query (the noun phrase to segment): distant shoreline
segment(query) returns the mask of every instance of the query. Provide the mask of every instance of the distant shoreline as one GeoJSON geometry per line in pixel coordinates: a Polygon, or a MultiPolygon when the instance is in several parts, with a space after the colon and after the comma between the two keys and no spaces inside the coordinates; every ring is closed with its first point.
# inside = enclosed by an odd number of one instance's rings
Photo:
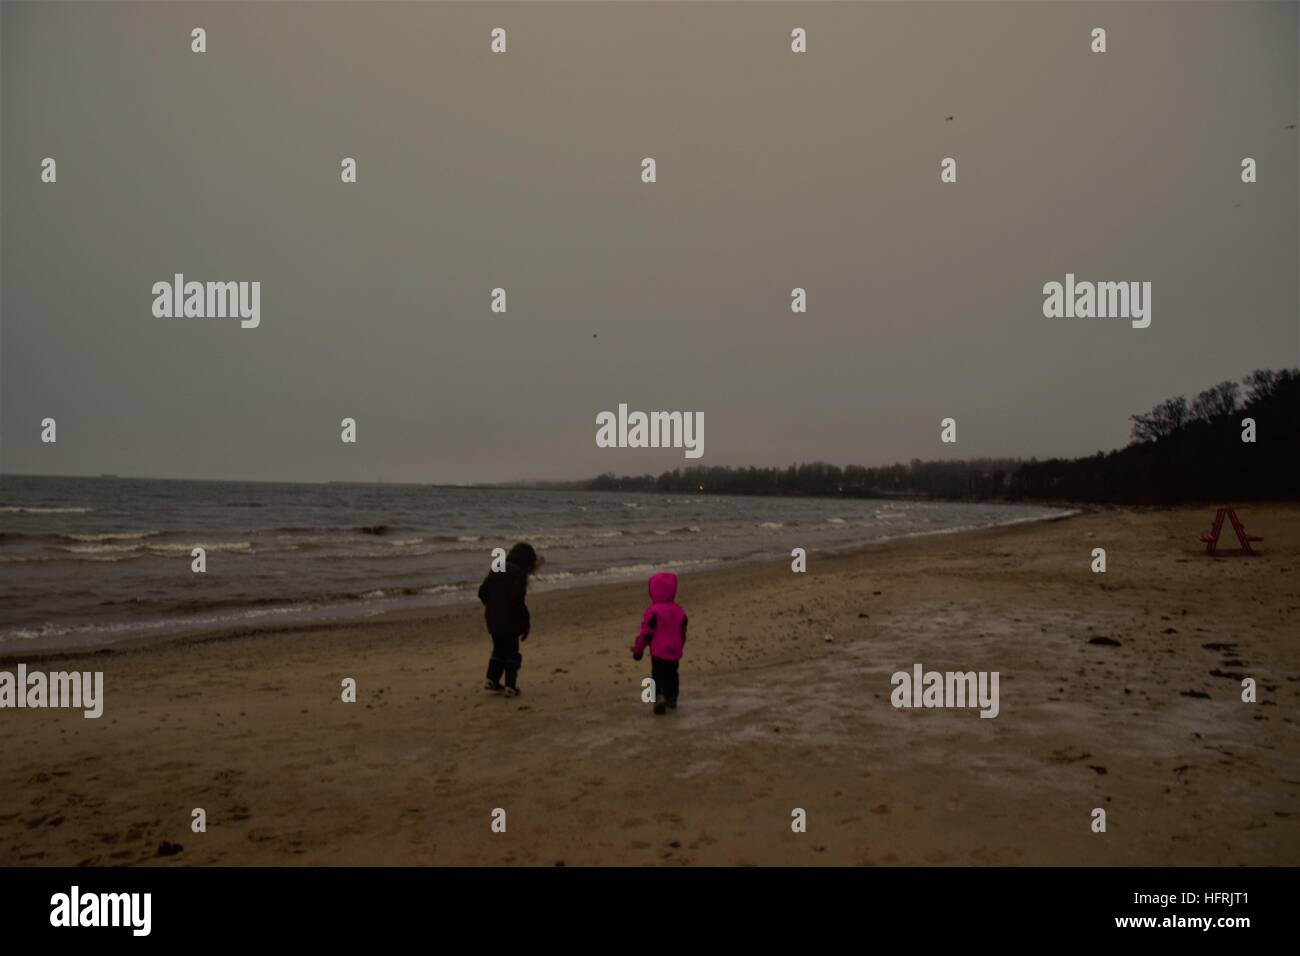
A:
{"type": "Polygon", "coordinates": [[[887,501],[1028,506],[1055,508],[1099,507],[1146,507],[1160,509],[1215,502],[1220,499],[1208,498],[1201,502],[1185,502],[1178,504],[1131,505],[1123,503],[1080,501],[1067,498],[1046,498],[999,496],[953,496],[931,495],[920,492],[843,495],[773,492],[721,491],[691,492],[650,488],[589,488],[590,479],[549,482],[520,481],[516,482],[455,484],[432,482],[250,479],[166,477],[93,474],[77,475],[65,474],[0,472],[0,478],[46,478],[76,480],[104,480],[157,482],[270,485],[280,486],[287,485],[424,488],[464,491],[531,491],[580,492],[598,494],[636,494],[802,500],[887,501]]]}

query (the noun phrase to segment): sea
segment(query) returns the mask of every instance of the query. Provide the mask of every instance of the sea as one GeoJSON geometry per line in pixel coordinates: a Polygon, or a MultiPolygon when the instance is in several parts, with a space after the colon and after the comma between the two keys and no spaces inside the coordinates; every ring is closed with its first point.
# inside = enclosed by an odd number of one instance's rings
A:
{"type": "Polygon", "coordinates": [[[1048,518],[1064,514],[1060,509],[1021,505],[895,500],[672,495],[535,488],[457,487],[394,484],[284,483],[0,475],[0,653],[100,645],[127,638],[275,622],[370,616],[390,609],[474,599],[495,548],[530,541],[546,560],[532,587],[541,590],[644,577],[658,570],[684,571],[789,557],[794,547],[806,548],[814,568],[817,554],[850,550],[872,542],[1048,518]],[[194,548],[205,550],[206,572],[192,571],[194,548]]]}

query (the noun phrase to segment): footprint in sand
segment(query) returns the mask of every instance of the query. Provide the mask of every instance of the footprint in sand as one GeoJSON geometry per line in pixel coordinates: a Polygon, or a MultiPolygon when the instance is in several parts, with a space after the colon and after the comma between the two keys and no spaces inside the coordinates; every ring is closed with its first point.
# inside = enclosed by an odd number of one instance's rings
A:
{"type": "Polygon", "coordinates": [[[1072,763],[1080,761],[1091,756],[1091,754],[1073,746],[1053,750],[1045,759],[1051,763],[1072,763]]]}

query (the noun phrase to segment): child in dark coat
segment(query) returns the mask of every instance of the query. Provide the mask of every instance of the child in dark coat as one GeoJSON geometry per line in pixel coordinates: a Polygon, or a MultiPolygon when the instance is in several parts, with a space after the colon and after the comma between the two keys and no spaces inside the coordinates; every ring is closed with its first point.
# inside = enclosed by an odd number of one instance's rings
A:
{"type": "Polygon", "coordinates": [[[485,607],[485,622],[493,643],[493,649],[487,669],[485,689],[494,692],[504,691],[507,697],[518,696],[517,675],[522,663],[520,642],[527,639],[530,629],[530,614],[525,602],[528,579],[541,563],[532,545],[522,542],[515,545],[507,555],[505,571],[490,571],[478,590],[478,597],[485,607]]]}

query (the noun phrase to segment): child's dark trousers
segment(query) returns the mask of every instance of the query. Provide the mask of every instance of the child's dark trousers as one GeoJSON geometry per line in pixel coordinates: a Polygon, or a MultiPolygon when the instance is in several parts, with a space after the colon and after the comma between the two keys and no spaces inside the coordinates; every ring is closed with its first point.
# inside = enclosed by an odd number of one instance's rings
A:
{"type": "Polygon", "coordinates": [[[503,637],[492,635],[493,649],[487,669],[487,680],[499,684],[504,673],[504,684],[508,687],[516,687],[518,671],[522,664],[522,656],[519,649],[519,636],[503,637]]]}
{"type": "Polygon", "coordinates": [[[676,703],[679,692],[679,667],[680,661],[674,660],[672,661],[651,657],[652,670],[652,678],[655,683],[656,694],[665,698],[671,703],[676,703]]]}

